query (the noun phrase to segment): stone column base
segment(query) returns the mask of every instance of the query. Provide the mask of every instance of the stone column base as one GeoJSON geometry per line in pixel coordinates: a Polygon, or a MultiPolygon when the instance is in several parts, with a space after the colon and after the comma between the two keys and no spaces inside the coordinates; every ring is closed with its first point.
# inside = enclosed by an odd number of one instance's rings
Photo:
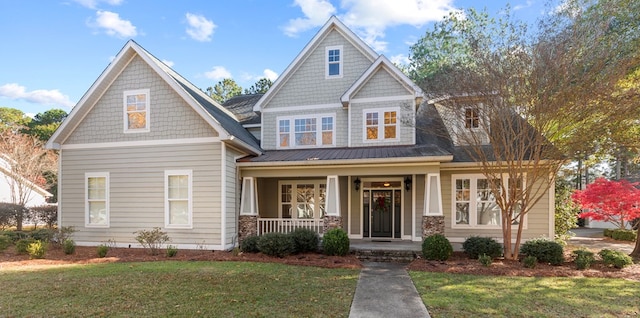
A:
{"type": "Polygon", "coordinates": [[[422,237],[424,238],[431,235],[436,234],[444,234],[444,216],[423,216],[422,221],[422,237]]]}
{"type": "Polygon", "coordinates": [[[343,228],[342,220],[342,216],[332,216],[326,215],[323,217],[324,227],[324,232],[322,233],[326,233],[329,230],[336,228],[343,228]]]}
{"type": "Polygon", "coordinates": [[[238,240],[238,244],[241,244],[242,240],[247,237],[252,236],[258,236],[258,215],[239,215],[239,227],[238,240]]]}

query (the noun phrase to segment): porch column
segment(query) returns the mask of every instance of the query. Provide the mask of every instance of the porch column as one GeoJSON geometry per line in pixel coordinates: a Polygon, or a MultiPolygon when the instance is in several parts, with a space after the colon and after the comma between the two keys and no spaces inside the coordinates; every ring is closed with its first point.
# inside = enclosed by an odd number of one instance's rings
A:
{"type": "Polygon", "coordinates": [[[425,179],[425,193],[424,198],[425,198],[423,215],[422,220],[422,238],[435,234],[444,234],[444,220],[442,204],[442,195],[440,179],[440,173],[428,173],[425,179]]]}
{"type": "Polygon", "coordinates": [[[245,237],[258,235],[258,216],[259,214],[257,200],[257,190],[254,177],[243,177],[242,182],[240,209],[238,239],[240,244],[245,237]]]}
{"type": "Polygon", "coordinates": [[[324,232],[334,228],[343,228],[342,219],[340,208],[339,188],[338,175],[332,175],[327,177],[326,189],[325,208],[325,214],[323,218],[324,228],[324,232]]]}

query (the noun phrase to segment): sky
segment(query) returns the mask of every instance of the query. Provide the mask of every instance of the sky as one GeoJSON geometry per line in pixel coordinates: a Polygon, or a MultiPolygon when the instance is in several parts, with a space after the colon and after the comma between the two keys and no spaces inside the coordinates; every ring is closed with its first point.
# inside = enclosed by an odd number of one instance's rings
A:
{"type": "Polygon", "coordinates": [[[226,78],[233,78],[242,88],[248,88],[261,78],[265,77],[274,80],[282,73],[326,21],[333,15],[339,18],[377,52],[386,56],[395,63],[406,63],[412,45],[437,21],[450,12],[472,7],[497,15],[508,3],[518,19],[531,23],[544,14],[546,0],[318,0],[193,0],[189,1],[149,0],[0,0],[0,107],[16,108],[31,116],[57,107],[69,112],[82,97],[129,39],[134,40],[152,54],[203,90],[226,78]]]}

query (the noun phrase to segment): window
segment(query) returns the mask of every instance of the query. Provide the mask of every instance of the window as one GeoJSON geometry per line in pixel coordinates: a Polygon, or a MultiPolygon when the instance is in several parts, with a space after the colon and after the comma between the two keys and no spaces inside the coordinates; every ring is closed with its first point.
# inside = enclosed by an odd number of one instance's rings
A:
{"type": "Polygon", "coordinates": [[[109,227],[109,173],[87,173],[85,176],[85,226],[90,227],[109,227]]]}
{"type": "Polygon", "coordinates": [[[465,128],[478,128],[479,126],[479,112],[477,108],[468,108],[466,109],[465,110],[465,128]]]}
{"type": "Polygon", "coordinates": [[[165,171],[165,226],[168,228],[192,228],[192,171],[188,170],[182,171],[165,171]]]}
{"type": "Polygon", "coordinates": [[[326,48],[326,78],[342,78],[342,46],[332,46],[326,48]]]}
{"type": "Polygon", "coordinates": [[[311,219],[319,219],[323,217],[325,213],[326,181],[319,181],[283,181],[279,182],[280,214],[280,218],[311,219]]]}
{"type": "Polygon", "coordinates": [[[364,137],[365,141],[380,140],[397,140],[398,124],[397,116],[398,112],[397,108],[392,110],[364,110],[364,126],[365,132],[364,137]]]}
{"type": "Polygon", "coordinates": [[[307,147],[324,146],[331,146],[335,145],[335,138],[334,128],[335,114],[326,114],[322,115],[317,115],[313,117],[278,117],[277,121],[278,125],[277,148],[307,147]]]}
{"type": "MultiPolygon", "coordinates": [[[[493,180],[487,179],[482,175],[455,176],[454,174],[453,179],[454,190],[453,195],[453,209],[454,213],[452,223],[454,228],[469,226],[476,227],[501,228],[501,211],[496,202],[496,197],[491,188],[501,188],[501,180],[493,180]]],[[[522,185],[521,178],[519,183],[510,182],[510,184],[516,184],[516,188],[509,188],[509,191],[521,189],[522,185]]],[[[512,223],[517,225],[517,222],[512,223]]]]}
{"type": "Polygon", "coordinates": [[[149,132],[149,89],[144,89],[142,90],[124,91],[124,129],[125,133],[142,132],[149,132]]]}

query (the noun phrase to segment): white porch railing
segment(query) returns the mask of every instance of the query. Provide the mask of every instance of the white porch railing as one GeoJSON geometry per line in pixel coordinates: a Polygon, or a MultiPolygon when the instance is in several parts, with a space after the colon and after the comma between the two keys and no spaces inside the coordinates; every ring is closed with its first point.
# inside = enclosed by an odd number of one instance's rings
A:
{"type": "Polygon", "coordinates": [[[324,229],[324,223],[322,219],[300,219],[266,218],[258,218],[258,235],[275,232],[280,233],[289,233],[299,228],[304,228],[312,230],[322,236],[324,229]]]}

